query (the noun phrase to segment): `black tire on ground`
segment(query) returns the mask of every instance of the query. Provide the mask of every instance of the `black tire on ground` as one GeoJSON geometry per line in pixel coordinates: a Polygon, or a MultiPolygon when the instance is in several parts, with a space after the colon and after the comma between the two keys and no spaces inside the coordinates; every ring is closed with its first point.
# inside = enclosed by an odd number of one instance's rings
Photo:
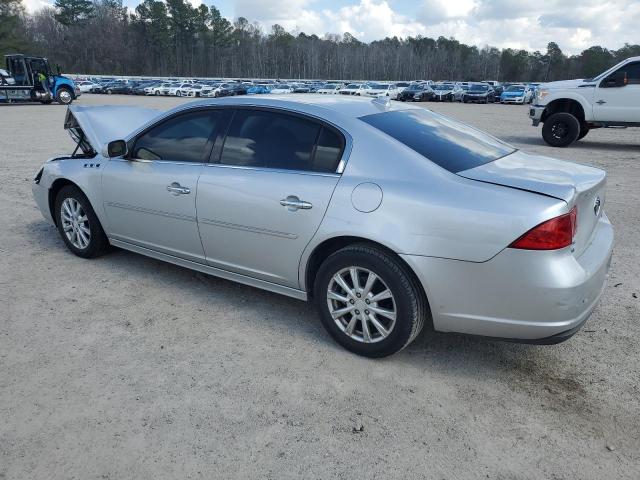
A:
{"type": "Polygon", "coordinates": [[[580,132],[577,140],[580,140],[585,137],[588,133],[590,129],[587,125],[581,125],[580,128],[580,132]]]}
{"type": "MultiPolygon", "coordinates": [[[[368,357],[384,357],[400,351],[415,339],[422,329],[425,322],[430,316],[429,309],[426,297],[416,278],[404,263],[392,254],[374,246],[366,244],[354,244],[337,251],[326,259],[318,271],[314,285],[314,300],[324,327],[338,343],[353,353],[368,357]],[[365,343],[352,338],[341,329],[331,315],[328,303],[327,294],[334,275],[338,272],[349,267],[363,268],[375,273],[392,293],[394,300],[396,315],[395,323],[387,337],[373,343],[365,343]]],[[[358,320],[353,330],[362,332],[362,321],[358,320]]],[[[365,286],[366,276],[359,281],[361,286],[365,286]]]]}
{"type": "Polygon", "coordinates": [[[542,130],[542,136],[546,143],[555,147],[567,147],[576,141],[580,133],[580,121],[570,113],[562,112],[551,114],[545,121],[542,130]]]}
{"type": "Polygon", "coordinates": [[[89,201],[80,189],[72,185],[67,185],[60,190],[56,196],[54,208],[54,214],[57,228],[62,238],[69,250],[79,257],[86,258],[94,258],[102,255],[108,250],[109,244],[108,240],[96,215],[89,201]],[[71,198],[77,201],[80,205],[84,213],[87,217],[89,225],[90,236],[88,245],[84,248],[77,248],[67,237],[64,228],[62,217],[62,205],[66,198],[71,198]]]}
{"type": "Polygon", "coordinates": [[[160,91],[158,90],[157,90],[154,92],[156,93],[154,94],[159,96],[160,95],[160,91]]]}

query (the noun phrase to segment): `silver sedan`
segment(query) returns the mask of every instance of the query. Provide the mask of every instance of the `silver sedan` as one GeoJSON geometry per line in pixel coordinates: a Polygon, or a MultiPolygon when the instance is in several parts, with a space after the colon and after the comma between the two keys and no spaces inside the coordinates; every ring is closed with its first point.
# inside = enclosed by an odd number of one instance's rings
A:
{"type": "Polygon", "coordinates": [[[64,126],[78,144],[74,153],[49,160],[35,176],[33,195],[44,217],[55,224],[70,251],[86,259],[105,253],[111,245],[206,273],[300,299],[314,301],[325,327],[338,343],[358,354],[379,358],[399,351],[414,339],[427,321],[437,330],[542,343],[558,343],[574,334],[589,316],[602,292],[612,253],[613,230],[604,212],[606,173],[594,168],[524,153],[480,131],[420,107],[386,101],[338,96],[311,95],[299,98],[273,96],[199,101],[165,112],[135,107],[69,107],[64,126]]]}

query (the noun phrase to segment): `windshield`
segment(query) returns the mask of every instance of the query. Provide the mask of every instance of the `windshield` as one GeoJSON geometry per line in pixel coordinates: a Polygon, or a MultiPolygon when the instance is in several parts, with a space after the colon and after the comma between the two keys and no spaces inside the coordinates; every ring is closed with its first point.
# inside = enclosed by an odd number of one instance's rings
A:
{"type": "Polygon", "coordinates": [[[514,148],[489,135],[474,128],[439,114],[423,109],[408,109],[374,114],[360,117],[360,119],[417,152],[434,163],[451,172],[455,173],[476,167],[513,153],[514,148]]]}
{"type": "Polygon", "coordinates": [[[358,84],[350,84],[345,88],[352,89],[356,89],[360,87],[360,85],[358,84]]]}
{"type": "Polygon", "coordinates": [[[510,86],[505,90],[508,92],[524,92],[525,88],[526,87],[520,86],[510,86]]]}
{"type": "Polygon", "coordinates": [[[434,87],[435,90],[449,90],[453,89],[453,85],[451,84],[439,84],[434,87]]]}
{"type": "Polygon", "coordinates": [[[468,87],[469,91],[471,91],[484,92],[488,90],[488,86],[486,85],[473,85],[470,87],[468,87]]]}
{"type": "Polygon", "coordinates": [[[377,83],[372,83],[374,84],[369,84],[370,87],[374,89],[387,90],[389,87],[389,85],[377,83]]]}

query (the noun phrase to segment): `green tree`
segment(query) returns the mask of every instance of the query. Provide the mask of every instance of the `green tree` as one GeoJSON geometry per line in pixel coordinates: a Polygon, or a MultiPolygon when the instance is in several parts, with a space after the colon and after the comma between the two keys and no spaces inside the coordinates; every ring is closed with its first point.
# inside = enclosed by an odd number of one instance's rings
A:
{"type": "Polygon", "coordinates": [[[58,22],[68,27],[76,25],[92,17],[94,12],[94,4],[89,0],[56,0],[55,3],[56,13],[55,17],[58,22]]]}
{"type": "Polygon", "coordinates": [[[26,41],[23,32],[21,16],[24,12],[21,0],[0,0],[0,53],[11,53],[21,51],[26,45],[26,41]]]}

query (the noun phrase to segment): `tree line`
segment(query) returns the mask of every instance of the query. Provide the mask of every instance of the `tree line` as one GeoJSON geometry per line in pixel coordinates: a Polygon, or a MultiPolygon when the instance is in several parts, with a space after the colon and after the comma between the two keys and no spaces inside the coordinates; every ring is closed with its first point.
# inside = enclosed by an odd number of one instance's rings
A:
{"type": "Polygon", "coordinates": [[[567,56],[554,41],[549,43],[545,52],[467,45],[453,38],[395,37],[364,43],[349,33],[328,33],[321,37],[300,32],[289,32],[276,23],[268,32],[242,16],[231,22],[223,17],[214,5],[193,7],[187,0],[145,0],[132,11],[123,6],[122,0],[56,0],[55,7],[45,7],[33,13],[26,13],[20,0],[0,0],[0,54],[16,52],[45,56],[69,73],[124,75],[251,78],[363,79],[394,80],[429,79],[523,81],[547,81],[594,76],[626,57],[640,55],[640,45],[626,45],[616,51],[594,45],[577,55],[567,56]]]}

